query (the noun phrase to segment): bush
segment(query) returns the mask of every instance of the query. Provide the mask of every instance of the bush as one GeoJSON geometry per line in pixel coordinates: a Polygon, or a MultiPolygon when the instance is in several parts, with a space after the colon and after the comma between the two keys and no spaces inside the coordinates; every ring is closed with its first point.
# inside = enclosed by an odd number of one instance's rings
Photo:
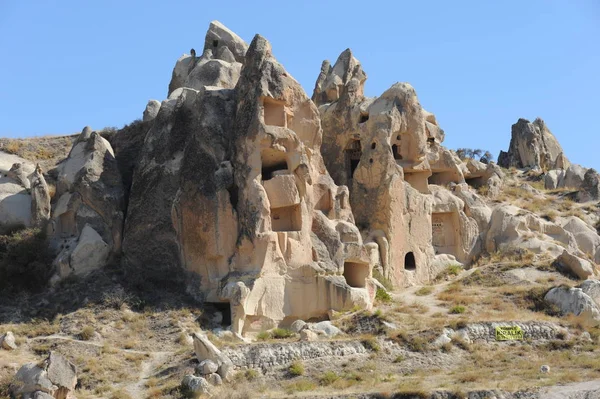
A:
{"type": "Polygon", "coordinates": [[[271,333],[272,338],[277,339],[282,339],[289,338],[293,336],[294,336],[294,332],[290,330],[281,328],[275,328],[271,333]]]}
{"type": "Polygon", "coordinates": [[[248,381],[252,381],[257,379],[259,375],[258,371],[253,369],[247,369],[244,374],[244,376],[248,381]]]}
{"type": "Polygon", "coordinates": [[[429,295],[433,292],[433,288],[428,286],[421,287],[421,288],[415,292],[415,295],[420,296],[425,296],[429,295]]]}
{"type": "Polygon", "coordinates": [[[265,341],[271,338],[271,334],[267,331],[262,331],[258,333],[256,338],[261,341],[265,341]]]}
{"type": "Polygon", "coordinates": [[[324,386],[328,386],[332,384],[340,378],[335,372],[331,371],[326,371],[319,379],[320,384],[324,386]]]}
{"type": "Polygon", "coordinates": [[[392,291],[394,287],[392,282],[387,278],[382,275],[378,270],[373,270],[373,277],[377,280],[384,286],[386,290],[391,291],[392,291]]]}
{"type": "Polygon", "coordinates": [[[51,268],[52,256],[49,250],[45,234],[39,229],[22,229],[7,235],[0,236],[0,290],[21,290],[38,291],[45,287],[52,272],[51,268]]]}
{"type": "Polygon", "coordinates": [[[95,330],[92,326],[85,326],[82,330],[79,335],[82,340],[87,341],[91,340],[94,336],[96,331],[95,330]]]}
{"type": "Polygon", "coordinates": [[[452,307],[449,312],[452,314],[461,314],[465,312],[466,310],[466,308],[464,306],[460,305],[456,305],[452,307]]]}
{"type": "Polygon", "coordinates": [[[392,298],[390,294],[385,290],[378,287],[376,291],[376,294],[375,299],[380,302],[383,303],[388,303],[392,301],[392,298]]]}
{"type": "Polygon", "coordinates": [[[288,370],[290,374],[291,375],[295,377],[298,376],[304,375],[305,371],[304,365],[300,362],[299,361],[295,361],[295,362],[291,364],[288,370]]]}

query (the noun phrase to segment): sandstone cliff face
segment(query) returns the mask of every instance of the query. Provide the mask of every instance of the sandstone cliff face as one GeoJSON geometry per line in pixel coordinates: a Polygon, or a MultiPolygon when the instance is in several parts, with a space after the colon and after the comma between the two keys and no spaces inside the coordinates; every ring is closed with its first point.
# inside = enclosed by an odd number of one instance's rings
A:
{"type": "MultiPolygon", "coordinates": [[[[427,282],[439,272],[432,266],[435,253],[454,255],[459,261],[467,263],[480,251],[479,238],[479,226],[476,221],[465,214],[463,201],[446,190],[442,196],[431,196],[430,185],[465,184],[465,173],[471,173],[454,154],[440,145],[445,136],[434,115],[424,110],[419,103],[415,90],[408,83],[397,83],[376,99],[363,96],[366,74],[349,49],[342,53],[333,67],[326,61],[316,82],[313,99],[319,106],[325,137],[321,149],[325,163],[337,184],[344,184],[350,186],[350,199],[356,220],[364,238],[378,247],[378,267],[384,276],[400,286],[427,282]]],[[[485,171],[475,171],[470,177],[482,180],[481,185],[488,184],[492,174],[485,171]]]]}
{"type": "Polygon", "coordinates": [[[538,118],[532,123],[525,119],[519,119],[517,123],[512,126],[512,136],[508,152],[501,152],[498,161],[499,165],[507,168],[511,167],[522,168],[540,168],[544,170],[557,169],[565,169],[570,165],[560,145],[555,137],[550,131],[542,119],[538,118]]]}
{"type": "MultiPolygon", "coordinates": [[[[237,333],[268,328],[300,318],[324,317],[330,309],[342,310],[355,306],[370,307],[376,289],[371,280],[373,246],[365,246],[353,219],[347,187],[337,186],[328,174],[319,151],[322,135],[318,110],[299,85],[273,57],[270,44],[258,35],[249,47],[240,44],[236,36],[222,34],[226,28],[218,27],[227,48],[234,56],[228,64],[220,63],[221,67],[231,69],[236,82],[212,82],[213,86],[179,87],[163,102],[144,143],[133,178],[124,238],[124,254],[128,268],[151,278],[163,279],[168,271],[186,270],[199,278],[189,283],[206,301],[227,304],[231,307],[233,330],[237,333]],[[240,74],[234,73],[241,64],[237,60],[243,61],[240,74]],[[245,58],[238,57],[246,49],[245,58]]],[[[206,36],[208,45],[220,39],[213,39],[216,24],[212,24],[206,36]]],[[[176,72],[181,67],[178,60],[170,87],[178,86],[176,72]]],[[[198,70],[197,82],[212,72],[198,70]]]]}

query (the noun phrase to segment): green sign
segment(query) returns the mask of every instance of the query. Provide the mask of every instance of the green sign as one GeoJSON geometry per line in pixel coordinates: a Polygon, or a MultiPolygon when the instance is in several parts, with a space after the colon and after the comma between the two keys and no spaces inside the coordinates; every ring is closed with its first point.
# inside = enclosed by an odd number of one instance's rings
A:
{"type": "Polygon", "coordinates": [[[495,329],[496,341],[518,340],[523,340],[523,330],[518,326],[497,326],[495,329]]]}

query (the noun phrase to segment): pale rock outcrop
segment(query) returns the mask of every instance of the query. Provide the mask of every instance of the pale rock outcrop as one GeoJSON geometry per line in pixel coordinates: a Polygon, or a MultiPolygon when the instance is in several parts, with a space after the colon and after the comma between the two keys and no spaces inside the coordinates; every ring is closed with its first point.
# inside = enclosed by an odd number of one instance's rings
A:
{"type": "Polygon", "coordinates": [[[111,145],[97,133],[86,127],[75,141],[67,159],[58,166],[57,188],[49,231],[51,238],[51,245],[57,254],[54,265],[58,271],[53,278],[54,283],[74,271],[76,275],[84,275],[92,270],[103,266],[108,256],[117,254],[121,251],[122,230],[124,214],[124,194],[123,183],[111,145]]]}
{"type": "Polygon", "coordinates": [[[233,377],[233,365],[228,356],[224,354],[204,335],[199,333],[193,334],[195,355],[200,363],[201,362],[208,360],[217,365],[217,371],[212,371],[219,374],[223,380],[228,381],[233,377]]]}
{"type": "Polygon", "coordinates": [[[554,265],[563,271],[567,272],[579,278],[580,279],[584,280],[594,275],[594,266],[590,262],[586,260],[573,255],[566,250],[564,250],[562,254],[554,260],[554,265]]]}
{"type": "MultiPolygon", "coordinates": [[[[577,200],[580,202],[595,201],[600,199],[600,175],[595,169],[589,168],[586,172],[582,183],[580,187],[580,190],[577,195],[577,200]]],[[[596,262],[600,263],[600,261],[596,262]]]]}
{"type": "Polygon", "coordinates": [[[22,366],[16,375],[13,384],[11,384],[11,393],[16,397],[32,397],[38,392],[47,394],[56,399],[66,399],[72,397],[72,393],[75,389],[77,382],[77,378],[76,367],[63,356],[55,352],[50,352],[49,357],[39,364],[29,363],[22,366]]]}
{"type": "Polygon", "coordinates": [[[262,331],[292,320],[326,316],[331,309],[342,310],[357,306],[369,308],[375,295],[375,286],[371,278],[374,248],[366,246],[354,222],[347,188],[336,185],[328,174],[319,151],[322,136],[318,111],[299,85],[273,57],[269,43],[258,35],[240,60],[231,45],[226,46],[236,60],[227,67],[235,69],[235,62],[245,61],[235,89],[222,82],[216,82],[217,86],[179,87],[162,106],[145,140],[133,178],[123,245],[127,268],[144,277],[164,281],[165,276],[183,278],[179,271],[192,272],[186,282],[192,291],[207,302],[228,303],[231,309],[232,331],[239,336],[249,331],[262,331]]]}
{"type": "Polygon", "coordinates": [[[233,89],[238,81],[242,65],[248,46],[244,41],[218,21],[212,21],[206,35],[203,53],[201,57],[185,54],[179,58],[174,69],[169,87],[169,98],[175,98],[172,93],[181,88],[189,88],[198,90],[205,86],[216,86],[224,88],[233,89]]]}
{"type": "Polygon", "coordinates": [[[512,126],[511,133],[511,140],[508,152],[501,151],[498,161],[498,165],[507,168],[513,167],[520,168],[540,168],[544,170],[559,169],[565,169],[570,165],[566,158],[560,145],[555,137],[550,131],[542,119],[538,118],[532,123],[525,119],[520,119],[512,126]]]}
{"type": "Polygon", "coordinates": [[[579,286],[585,294],[586,294],[600,307],[600,280],[589,279],[581,283],[579,286]]]}
{"type": "Polygon", "coordinates": [[[564,179],[560,181],[558,187],[564,187],[577,189],[581,187],[584,180],[587,169],[577,164],[572,164],[565,170],[564,179]]]}
{"type": "Polygon", "coordinates": [[[37,227],[44,228],[49,217],[50,207],[50,196],[48,188],[40,168],[15,155],[5,153],[0,151],[0,233],[4,234],[9,233],[15,229],[25,227],[37,227]]]}
{"type": "Polygon", "coordinates": [[[570,313],[581,317],[588,322],[594,325],[600,325],[600,309],[597,303],[580,288],[556,287],[547,292],[544,298],[546,301],[557,306],[564,315],[570,313]]]}
{"type": "Polygon", "coordinates": [[[580,251],[586,254],[598,264],[600,264],[600,237],[595,229],[590,226],[579,218],[574,216],[558,219],[557,222],[561,227],[572,234],[580,251]]]}
{"type": "Polygon", "coordinates": [[[329,321],[324,321],[316,323],[308,323],[308,329],[314,332],[321,333],[330,338],[334,337],[341,334],[341,330],[335,326],[329,321]]]}
{"type": "Polygon", "coordinates": [[[449,254],[455,256],[458,261],[462,263],[469,263],[477,256],[481,253],[481,241],[479,238],[479,228],[476,220],[466,215],[465,211],[465,202],[453,194],[448,190],[439,186],[430,186],[434,201],[432,213],[432,225],[434,230],[433,234],[434,238],[433,242],[433,246],[437,254],[449,254]]]}
{"type": "Polygon", "coordinates": [[[443,140],[443,133],[433,115],[422,108],[412,87],[405,83],[397,83],[376,99],[363,97],[366,74],[350,50],[345,50],[332,68],[325,61],[316,83],[313,99],[319,107],[324,135],[321,151],[326,165],[336,183],[350,187],[350,200],[356,221],[367,244],[376,244],[379,258],[377,268],[384,276],[399,286],[428,281],[434,274],[429,265],[434,253],[431,243],[431,214],[432,200],[428,195],[428,179],[432,174],[430,159],[438,163],[440,180],[446,176],[448,181],[465,181],[451,153],[440,149],[438,141],[443,140]]]}
{"type": "Polygon", "coordinates": [[[148,122],[154,120],[158,114],[159,111],[161,106],[161,102],[157,100],[149,100],[143,113],[143,122],[148,122]]]}
{"type": "Polygon", "coordinates": [[[213,361],[209,359],[204,359],[206,360],[201,361],[197,367],[196,366],[196,371],[201,375],[206,375],[210,374],[215,373],[217,372],[219,367],[218,364],[213,361]]]}
{"type": "Polygon", "coordinates": [[[487,252],[491,253],[496,251],[514,248],[526,248],[537,254],[545,253],[555,257],[561,255],[565,247],[575,254],[580,254],[574,236],[557,224],[547,221],[532,213],[511,205],[502,204],[493,209],[485,244],[487,252]]]}
{"type": "Polygon", "coordinates": [[[1,336],[0,337],[0,348],[7,350],[13,350],[17,349],[17,347],[14,335],[11,331],[7,331],[6,333],[1,336]]]}

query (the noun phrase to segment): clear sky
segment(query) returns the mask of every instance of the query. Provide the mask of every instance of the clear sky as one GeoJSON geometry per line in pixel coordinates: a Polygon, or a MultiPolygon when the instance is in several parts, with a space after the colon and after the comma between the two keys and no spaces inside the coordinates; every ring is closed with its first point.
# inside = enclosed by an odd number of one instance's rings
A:
{"type": "Polygon", "coordinates": [[[435,114],[446,133],[445,145],[450,148],[465,147],[488,149],[497,157],[499,150],[508,148],[511,125],[520,118],[543,118],[573,162],[600,170],[600,131],[598,127],[600,82],[600,0],[457,1],[262,1],[44,0],[0,0],[0,136],[18,137],[76,133],[88,124],[96,129],[108,126],[121,126],[141,116],[148,99],[164,100],[175,60],[193,46],[200,54],[209,21],[217,18],[249,43],[256,32],[271,40],[275,56],[311,95],[323,58],[334,62],[341,51],[350,47],[368,75],[365,94],[376,97],[398,80],[413,84],[423,106],[435,114]]]}

